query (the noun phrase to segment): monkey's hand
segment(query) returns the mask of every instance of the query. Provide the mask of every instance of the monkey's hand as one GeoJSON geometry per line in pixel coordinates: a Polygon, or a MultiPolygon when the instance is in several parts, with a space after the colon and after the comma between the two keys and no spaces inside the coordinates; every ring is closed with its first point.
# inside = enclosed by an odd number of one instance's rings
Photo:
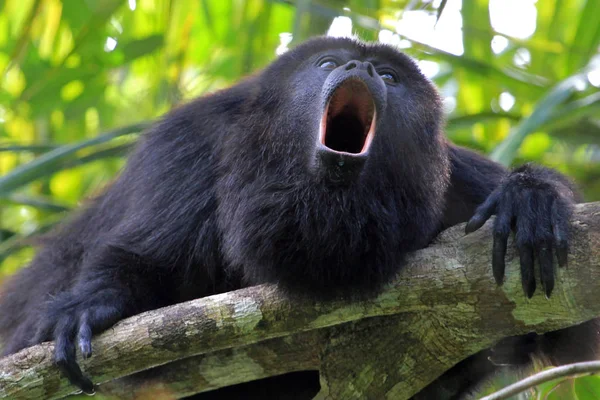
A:
{"type": "Polygon", "coordinates": [[[55,361],[62,373],[68,378],[71,383],[79,388],[86,394],[94,394],[95,390],[92,381],[84,376],[76,360],[76,344],[84,358],[89,358],[92,353],[91,341],[92,335],[104,331],[122,318],[126,303],[124,292],[114,287],[106,287],[104,278],[95,282],[90,280],[84,284],[77,285],[69,292],[63,293],[55,297],[49,305],[48,311],[44,317],[40,320],[35,340],[36,343],[53,339],[55,343],[55,361]]]}
{"type": "Polygon", "coordinates": [[[516,243],[520,258],[522,286],[527,297],[531,298],[536,288],[534,272],[534,259],[538,259],[540,267],[540,280],[546,296],[550,296],[554,286],[554,251],[557,257],[559,266],[566,266],[569,242],[569,223],[574,203],[574,194],[567,179],[554,171],[540,167],[536,167],[528,164],[513,170],[478,208],[466,227],[467,234],[479,229],[492,215],[496,215],[493,230],[494,240],[493,244],[492,267],[495,280],[500,286],[503,282],[505,271],[505,258],[508,238],[511,230],[515,231],[516,243]]]}

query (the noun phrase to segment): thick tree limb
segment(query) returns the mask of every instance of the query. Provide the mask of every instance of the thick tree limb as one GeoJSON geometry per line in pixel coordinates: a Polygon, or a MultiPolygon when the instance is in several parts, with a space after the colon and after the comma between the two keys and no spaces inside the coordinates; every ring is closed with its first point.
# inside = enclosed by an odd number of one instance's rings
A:
{"type": "MultiPolygon", "coordinates": [[[[551,299],[547,300],[539,290],[530,301],[522,294],[519,278],[518,258],[512,250],[508,255],[507,280],[502,289],[495,286],[491,271],[491,236],[489,223],[479,231],[465,237],[460,226],[445,233],[437,244],[416,253],[395,282],[376,298],[359,302],[336,301],[323,303],[302,299],[288,299],[272,286],[260,286],[209,297],[146,313],[124,320],[94,340],[94,354],[90,360],[80,360],[84,370],[99,384],[162,365],[161,369],[126,380],[119,380],[100,386],[102,391],[124,398],[134,398],[151,389],[156,397],[158,388],[168,399],[250,380],[297,370],[317,369],[321,372],[322,398],[349,399],[358,397],[403,399],[410,396],[457,362],[505,337],[534,331],[545,332],[570,326],[600,316],[600,203],[579,205],[572,226],[573,237],[568,269],[558,269],[558,280],[551,299]]],[[[53,399],[72,393],[73,389],[52,364],[52,344],[41,344],[0,360],[0,398],[21,399],[53,399]]]]}

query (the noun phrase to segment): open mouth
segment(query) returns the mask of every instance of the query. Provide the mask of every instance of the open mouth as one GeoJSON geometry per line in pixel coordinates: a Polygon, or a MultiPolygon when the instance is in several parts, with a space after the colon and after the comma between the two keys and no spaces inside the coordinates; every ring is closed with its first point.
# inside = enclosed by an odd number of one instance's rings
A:
{"type": "Polygon", "coordinates": [[[355,154],[362,154],[367,151],[373,138],[375,130],[375,106],[372,96],[365,83],[357,79],[348,79],[338,87],[330,98],[321,119],[320,134],[320,143],[333,151],[355,154]]]}

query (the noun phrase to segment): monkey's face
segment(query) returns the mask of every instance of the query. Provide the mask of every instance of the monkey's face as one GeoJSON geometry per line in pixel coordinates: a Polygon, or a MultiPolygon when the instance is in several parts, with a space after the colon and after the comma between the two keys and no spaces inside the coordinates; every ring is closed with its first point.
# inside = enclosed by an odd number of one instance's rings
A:
{"type": "Polygon", "coordinates": [[[277,88],[266,97],[275,99],[283,120],[273,120],[270,140],[287,144],[274,150],[284,150],[288,159],[292,156],[304,163],[300,168],[330,182],[349,183],[362,179],[368,174],[391,168],[405,170],[419,169],[428,156],[438,157],[440,149],[440,126],[442,118],[441,107],[437,92],[410,58],[388,46],[375,44],[368,45],[349,39],[322,38],[297,47],[281,57],[262,74],[265,84],[277,82],[277,88]],[[420,159],[413,160],[417,153],[420,159]]]}
{"type": "Polygon", "coordinates": [[[436,90],[409,58],[388,46],[368,45],[349,39],[320,38],[302,44],[279,58],[251,82],[252,103],[247,107],[246,118],[229,138],[223,154],[223,177],[219,185],[219,212],[224,241],[222,245],[229,263],[240,269],[248,283],[275,282],[294,291],[317,292],[321,295],[337,291],[361,293],[378,288],[392,278],[400,267],[404,253],[425,246],[439,227],[448,175],[447,148],[440,133],[441,109],[436,90]]]}
{"type": "MultiPolygon", "coordinates": [[[[368,157],[374,138],[377,132],[378,116],[385,115],[387,102],[387,88],[384,80],[380,77],[372,63],[368,61],[352,60],[340,65],[342,56],[334,57],[330,53],[317,61],[317,67],[329,72],[320,93],[319,116],[313,170],[333,181],[347,181],[359,173],[368,157]]],[[[391,80],[391,74],[385,73],[385,78],[391,80]]]]}

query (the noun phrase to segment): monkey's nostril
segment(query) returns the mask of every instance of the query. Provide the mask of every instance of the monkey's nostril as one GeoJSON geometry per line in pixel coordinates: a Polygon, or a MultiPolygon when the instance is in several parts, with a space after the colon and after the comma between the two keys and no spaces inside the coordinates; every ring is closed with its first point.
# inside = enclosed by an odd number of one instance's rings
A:
{"type": "Polygon", "coordinates": [[[369,63],[367,67],[367,71],[369,75],[369,76],[373,77],[374,75],[374,73],[373,66],[369,63]]]}
{"type": "Polygon", "coordinates": [[[345,70],[348,71],[357,67],[356,63],[352,62],[351,62],[347,64],[345,70]]]}

